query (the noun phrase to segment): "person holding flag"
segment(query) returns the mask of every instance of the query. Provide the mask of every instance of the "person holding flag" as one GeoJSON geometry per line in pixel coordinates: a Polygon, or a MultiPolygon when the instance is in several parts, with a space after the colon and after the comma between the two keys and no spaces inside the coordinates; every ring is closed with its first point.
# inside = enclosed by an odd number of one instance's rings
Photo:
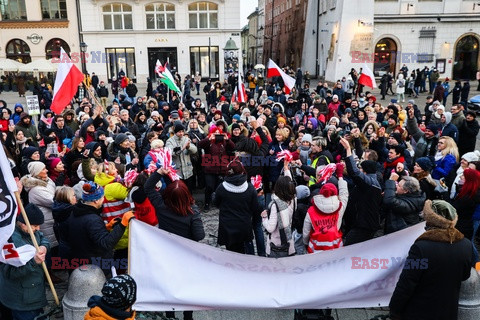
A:
{"type": "MultiPolygon", "coordinates": [[[[24,266],[17,266],[0,263],[0,303],[10,309],[14,320],[33,320],[39,315],[43,313],[43,309],[47,304],[44,272],[42,269],[42,264],[50,247],[49,241],[40,231],[40,227],[44,222],[44,217],[42,212],[35,204],[28,204],[25,208],[26,213],[35,237],[38,243],[39,247],[34,256],[24,266]]],[[[15,229],[11,237],[14,247],[20,247],[26,245],[33,245],[26,223],[22,215],[20,215],[17,220],[15,229]]]]}

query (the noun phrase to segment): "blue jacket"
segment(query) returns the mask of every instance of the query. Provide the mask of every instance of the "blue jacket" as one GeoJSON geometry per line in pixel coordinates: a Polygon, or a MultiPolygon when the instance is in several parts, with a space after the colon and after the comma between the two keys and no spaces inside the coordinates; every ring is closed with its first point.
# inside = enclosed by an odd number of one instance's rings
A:
{"type": "Polygon", "coordinates": [[[447,125],[442,128],[442,131],[441,136],[448,136],[452,138],[457,144],[458,140],[458,128],[454,125],[452,123],[448,123],[447,125]]]}
{"type": "Polygon", "coordinates": [[[436,166],[433,170],[431,174],[433,179],[437,180],[442,178],[446,178],[450,172],[457,162],[455,157],[451,154],[447,154],[447,155],[440,159],[435,162],[436,166]]]}
{"type": "MultiPolygon", "coordinates": [[[[37,264],[33,257],[26,265],[19,267],[4,264],[0,264],[0,302],[7,307],[13,310],[26,311],[32,311],[42,308],[47,305],[47,301],[45,291],[45,281],[43,269],[41,264],[37,264]]],[[[24,232],[17,226],[11,238],[17,248],[28,244],[33,245],[32,241],[29,234],[24,232]]],[[[50,246],[47,238],[40,231],[36,231],[35,236],[39,246],[44,246],[49,250],[50,246]]]]}

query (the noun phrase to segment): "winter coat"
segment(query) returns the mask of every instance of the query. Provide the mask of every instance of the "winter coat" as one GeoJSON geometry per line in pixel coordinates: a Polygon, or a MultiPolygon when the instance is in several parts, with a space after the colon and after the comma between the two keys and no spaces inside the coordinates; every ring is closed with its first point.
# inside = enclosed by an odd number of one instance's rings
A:
{"type": "Polygon", "coordinates": [[[434,156],[437,148],[438,138],[434,137],[430,139],[426,139],[424,133],[418,127],[416,118],[411,119],[408,116],[406,128],[416,142],[416,145],[414,153],[414,160],[421,157],[430,156],[434,156]]]}
{"type": "MultiPolygon", "coordinates": [[[[37,264],[32,257],[24,266],[18,267],[2,263],[0,263],[0,302],[5,306],[13,310],[26,311],[33,311],[42,308],[47,305],[45,280],[45,276],[41,264],[37,264]]],[[[24,245],[33,245],[30,235],[24,232],[17,226],[11,238],[14,245],[18,248],[24,245]]],[[[40,231],[36,231],[34,234],[39,246],[44,246],[49,250],[50,248],[49,241],[40,231]]]]}
{"type": "Polygon", "coordinates": [[[135,84],[128,84],[125,90],[128,96],[128,97],[132,98],[136,96],[138,91],[138,90],[135,84]]]}
{"type": "Polygon", "coordinates": [[[38,132],[35,126],[36,125],[31,124],[27,126],[24,126],[20,121],[15,127],[15,131],[21,130],[24,134],[25,138],[30,138],[35,146],[38,147],[37,136],[38,132]]]}
{"type": "Polygon", "coordinates": [[[68,228],[69,230],[68,241],[71,247],[70,258],[86,259],[98,258],[105,259],[113,259],[113,249],[124,233],[125,227],[120,223],[116,224],[110,232],[107,230],[104,222],[100,215],[102,209],[97,209],[80,201],[73,208],[72,214],[68,220],[68,228]]]}
{"type": "Polygon", "coordinates": [[[477,190],[477,193],[473,197],[465,196],[461,198],[457,196],[454,200],[452,204],[457,211],[458,217],[458,221],[456,227],[460,232],[462,232],[467,239],[473,239],[473,215],[477,207],[480,203],[480,190],[477,190]]]}
{"type": "MultiPolygon", "coordinates": [[[[267,218],[262,220],[262,224],[265,229],[269,234],[267,238],[266,250],[266,254],[270,256],[271,243],[277,246],[281,246],[281,241],[279,225],[278,219],[278,215],[280,215],[284,229],[291,229],[292,219],[295,210],[297,206],[297,201],[296,196],[291,202],[287,203],[278,198],[274,193],[272,196],[272,201],[269,206],[270,210],[270,214],[267,218]]],[[[288,255],[292,255],[295,253],[294,240],[286,238],[289,242],[289,246],[288,255]]],[[[290,170],[285,176],[291,177],[290,170]]]]}
{"type": "Polygon", "coordinates": [[[402,194],[396,195],[396,185],[394,180],[387,180],[385,183],[385,187],[383,203],[386,212],[385,233],[390,233],[395,232],[420,222],[420,214],[423,208],[425,200],[425,194],[420,191],[419,192],[402,194]]]}
{"type": "Polygon", "coordinates": [[[431,174],[433,179],[434,179],[438,180],[442,178],[446,178],[457,162],[456,157],[451,154],[447,154],[439,160],[435,161],[435,168],[433,169],[431,174]]]}
{"type": "Polygon", "coordinates": [[[30,175],[26,175],[20,180],[28,194],[29,203],[37,205],[44,215],[44,222],[39,228],[48,240],[52,248],[58,246],[58,243],[54,231],[54,221],[52,211],[52,207],[54,199],[56,187],[54,182],[49,177],[47,181],[39,179],[30,175]]]}
{"type": "Polygon", "coordinates": [[[351,224],[347,227],[353,228],[357,228],[366,230],[375,231],[380,229],[380,215],[382,199],[382,189],[376,173],[368,174],[361,172],[358,168],[352,155],[346,158],[346,165],[348,176],[352,179],[354,186],[350,191],[349,199],[345,214],[345,222],[351,224]]]}
{"type": "Polygon", "coordinates": [[[113,142],[108,145],[107,150],[108,157],[111,161],[115,161],[118,157],[120,160],[121,164],[127,165],[127,159],[128,155],[130,157],[130,161],[135,158],[137,157],[137,156],[136,152],[130,149],[131,148],[125,149],[117,145],[113,142]]]}
{"type": "Polygon", "coordinates": [[[447,125],[442,128],[441,132],[441,136],[448,136],[452,138],[456,143],[458,142],[458,138],[459,136],[457,127],[453,124],[452,123],[448,123],[447,125]]]}
{"type": "Polygon", "coordinates": [[[459,128],[459,136],[460,138],[458,144],[459,152],[460,156],[468,152],[471,152],[475,150],[476,142],[476,138],[480,129],[480,125],[476,119],[472,121],[464,121],[463,123],[459,128]]]}
{"type": "Polygon", "coordinates": [[[136,312],[132,310],[130,312],[110,307],[105,304],[100,296],[91,296],[87,304],[90,309],[84,316],[84,320],[114,320],[118,319],[129,320],[135,320],[136,312]]]}
{"type": "Polygon", "coordinates": [[[233,152],[235,148],[235,146],[231,139],[225,140],[218,142],[212,141],[207,137],[198,143],[198,147],[204,150],[206,152],[202,157],[202,165],[204,173],[208,174],[225,175],[227,166],[230,161],[229,154],[233,152]]]}
{"type": "Polygon", "coordinates": [[[155,185],[159,182],[162,177],[159,173],[154,172],[145,183],[144,187],[146,195],[155,209],[158,221],[159,228],[166,231],[191,240],[198,241],[202,240],[205,236],[203,224],[201,217],[197,208],[193,207],[194,214],[190,214],[183,216],[174,212],[165,205],[162,195],[157,191],[155,185]]]}
{"type": "Polygon", "coordinates": [[[255,130],[260,137],[262,142],[259,148],[255,140],[247,137],[242,138],[235,144],[235,148],[239,153],[239,159],[245,167],[247,174],[249,178],[253,176],[259,175],[263,175],[263,171],[264,167],[261,161],[257,161],[265,158],[268,154],[268,147],[269,149],[268,139],[260,126],[255,130]]]}
{"type": "Polygon", "coordinates": [[[70,249],[68,242],[68,220],[72,213],[74,207],[71,203],[58,202],[54,200],[52,207],[52,213],[54,220],[54,231],[58,241],[59,245],[59,251],[58,253],[61,258],[68,258],[70,249]]]}
{"type": "Polygon", "coordinates": [[[252,227],[252,219],[254,215],[258,217],[263,209],[260,205],[257,198],[257,192],[251,183],[246,181],[245,175],[236,175],[231,177],[226,177],[224,182],[219,185],[216,190],[213,202],[219,209],[218,244],[228,246],[253,240],[252,227]],[[245,182],[240,184],[236,181],[243,178],[245,182]]]}
{"type": "Polygon", "coordinates": [[[447,233],[452,229],[433,229],[426,232],[419,237],[411,247],[406,260],[410,267],[403,269],[389,304],[391,315],[397,315],[397,319],[453,320],[457,320],[459,295],[461,282],[469,278],[472,262],[472,243],[454,228],[453,243],[450,242],[450,238],[447,233]]]}
{"type": "Polygon", "coordinates": [[[172,150],[172,160],[174,161],[176,168],[175,168],[177,173],[181,179],[185,180],[193,176],[193,167],[192,162],[190,156],[197,152],[197,147],[192,143],[190,143],[190,147],[187,149],[181,150],[185,145],[189,139],[185,134],[181,139],[174,135],[166,141],[165,147],[172,150]],[[181,149],[175,149],[179,147],[181,149]]]}

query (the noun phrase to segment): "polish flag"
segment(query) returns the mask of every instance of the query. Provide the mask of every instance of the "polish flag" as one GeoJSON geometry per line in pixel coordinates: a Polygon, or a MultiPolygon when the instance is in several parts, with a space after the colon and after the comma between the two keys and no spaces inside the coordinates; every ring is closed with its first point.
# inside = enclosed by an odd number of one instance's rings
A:
{"type": "MultiPolygon", "coordinates": [[[[54,89],[52,104],[50,109],[56,114],[60,114],[71,101],[75,95],[78,89],[78,85],[84,80],[84,76],[80,70],[72,63],[70,59],[62,58],[58,66],[55,82],[54,89]]],[[[63,48],[61,48],[61,57],[68,57],[63,48]]]]}
{"type": "Polygon", "coordinates": [[[368,67],[366,63],[364,63],[362,70],[362,72],[358,80],[358,83],[371,88],[377,88],[377,87],[374,75],[370,68],[368,67]]]}
{"type": "Polygon", "coordinates": [[[241,78],[240,73],[238,73],[237,88],[236,86],[235,92],[236,100],[239,102],[247,102],[247,96],[244,84],[241,78]]]}
{"type": "Polygon", "coordinates": [[[267,78],[279,76],[281,76],[283,80],[285,85],[284,88],[285,93],[288,94],[290,93],[292,89],[295,85],[295,79],[286,74],[283,70],[276,65],[273,60],[269,59],[267,66],[267,78]]]}

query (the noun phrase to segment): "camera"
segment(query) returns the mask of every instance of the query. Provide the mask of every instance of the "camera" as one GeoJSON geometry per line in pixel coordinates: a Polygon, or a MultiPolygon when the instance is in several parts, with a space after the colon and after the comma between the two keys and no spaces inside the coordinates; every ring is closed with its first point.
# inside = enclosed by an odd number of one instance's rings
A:
{"type": "Polygon", "coordinates": [[[215,142],[220,143],[218,142],[223,142],[225,137],[223,136],[225,135],[220,134],[216,134],[215,137],[215,142]]]}
{"type": "Polygon", "coordinates": [[[176,154],[180,152],[181,148],[179,147],[175,147],[173,150],[174,153],[176,154]]]}

